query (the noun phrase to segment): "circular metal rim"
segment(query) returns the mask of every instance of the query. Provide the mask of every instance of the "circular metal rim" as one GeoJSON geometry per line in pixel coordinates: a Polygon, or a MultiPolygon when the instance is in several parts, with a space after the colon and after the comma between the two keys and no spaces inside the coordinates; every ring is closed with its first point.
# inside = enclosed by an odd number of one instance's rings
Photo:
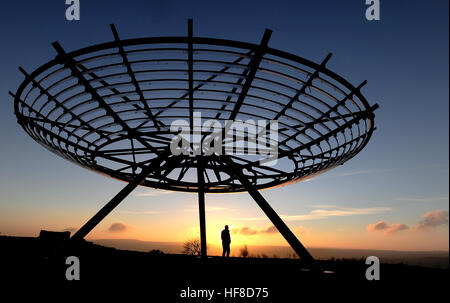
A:
{"type": "MultiPolygon", "coordinates": [[[[139,38],[108,42],[94,45],[83,48],[67,53],[69,57],[77,57],[94,52],[113,48],[130,46],[156,44],[185,44],[189,42],[189,37],[179,36],[174,37],[159,37],[139,38]]],[[[267,47],[264,53],[292,61],[298,63],[315,70],[319,70],[323,74],[333,79],[350,91],[355,95],[364,106],[366,111],[373,111],[365,98],[358,89],[342,77],[325,67],[299,56],[279,50],[267,47]]],[[[192,37],[192,44],[232,47],[253,51],[258,49],[260,45],[249,43],[230,40],[212,38],[192,37]]],[[[42,65],[32,72],[29,77],[23,81],[16,92],[14,106],[16,116],[20,124],[19,99],[25,89],[34,78],[46,70],[55,66],[61,64],[60,57],[56,56],[57,57],[42,65]]],[[[164,189],[177,191],[198,192],[198,187],[187,184],[177,186],[162,184],[146,180],[142,185],[164,189]]],[[[305,176],[288,178],[287,181],[280,183],[275,180],[271,182],[260,185],[254,185],[258,189],[266,189],[281,186],[312,177],[308,174],[305,176]]],[[[370,139],[374,130],[374,116],[373,114],[368,117],[370,124],[366,136],[361,144],[352,154],[349,158],[353,157],[363,149],[370,139]]],[[[83,167],[102,173],[114,178],[127,182],[132,179],[132,175],[124,179],[122,174],[118,174],[113,171],[106,168],[102,170],[84,166],[82,164],[75,162],[83,167]]],[[[246,190],[243,186],[231,188],[209,188],[205,192],[241,192],[246,190]]],[[[323,169],[330,169],[325,167],[316,171],[315,174],[323,172],[323,169]]],[[[47,148],[52,151],[51,148],[39,142],[47,148]]],[[[334,167],[333,164],[330,168],[334,167]]]]}

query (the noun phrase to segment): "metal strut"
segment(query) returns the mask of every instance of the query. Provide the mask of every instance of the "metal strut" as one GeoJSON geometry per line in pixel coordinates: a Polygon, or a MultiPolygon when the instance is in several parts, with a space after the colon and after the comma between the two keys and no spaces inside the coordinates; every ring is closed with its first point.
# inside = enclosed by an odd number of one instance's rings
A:
{"type": "Polygon", "coordinates": [[[225,161],[223,164],[231,174],[244,186],[250,195],[264,212],[273,224],[303,261],[308,264],[311,268],[317,272],[323,272],[320,268],[313,257],[297,238],[260,193],[251,183],[244,174],[241,169],[237,164],[227,157],[224,157],[225,161]]]}
{"type": "Polygon", "coordinates": [[[141,183],[143,182],[148,175],[155,171],[160,169],[160,165],[166,158],[166,156],[159,156],[142,169],[141,173],[135,177],[135,179],[130,182],[115,196],[102,208],[87,222],[71,237],[71,240],[81,240],[90,232],[116,207],[141,183]]]}
{"type": "Polygon", "coordinates": [[[201,251],[201,256],[203,259],[207,259],[207,249],[206,234],[205,203],[205,199],[204,182],[205,184],[204,175],[204,168],[203,163],[201,157],[197,157],[197,169],[198,193],[199,211],[200,229],[201,251]]]}

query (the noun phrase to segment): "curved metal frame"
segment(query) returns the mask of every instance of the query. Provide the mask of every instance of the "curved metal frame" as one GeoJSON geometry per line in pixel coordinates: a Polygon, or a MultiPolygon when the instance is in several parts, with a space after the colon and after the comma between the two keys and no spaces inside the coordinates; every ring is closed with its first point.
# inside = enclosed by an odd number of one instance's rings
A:
{"type": "MultiPolygon", "coordinates": [[[[206,244],[204,212],[204,194],[248,191],[258,203],[297,252],[307,259],[313,258],[296,244],[293,235],[258,192],[258,190],[297,182],[343,163],[357,154],[368,142],[374,130],[374,111],[379,105],[370,106],[360,91],[366,81],[356,87],[325,67],[332,54],[329,54],[320,65],[295,55],[268,47],[271,31],[266,30],[260,44],[254,44],[220,39],[193,37],[190,19],[187,37],[156,37],[121,40],[115,27],[111,25],[114,41],[92,46],[66,53],[57,41],[53,44],[58,56],[29,74],[19,67],[26,78],[15,94],[9,92],[14,98],[15,114],[19,123],[32,138],[53,152],[82,166],[130,183],[73,237],[82,238],[138,185],[178,191],[199,192],[203,252],[206,256],[206,244]],[[259,160],[232,154],[226,157],[208,156],[175,156],[169,153],[169,145],[173,135],[168,127],[176,119],[186,119],[193,126],[194,111],[201,111],[203,120],[215,119],[224,123],[228,120],[278,120],[278,163],[273,166],[260,165],[259,160]]],[[[204,138],[209,132],[201,132],[204,138]]]]}
{"type": "MultiPolygon", "coordinates": [[[[368,142],[374,129],[374,107],[370,106],[359,90],[365,83],[355,87],[325,67],[330,55],[320,65],[300,57],[267,47],[271,31],[267,31],[261,45],[219,39],[192,37],[162,37],[121,40],[113,26],[114,41],[66,53],[58,43],[53,44],[59,55],[30,74],[21,69],[26,78],[15,94],[15,111],[18,121],[29,135],[54,152],[80,165],[129,183],[148,162],[165,150],[174,134],[169,131],[170,123],[179,118],[192,122],[194,111],[201,111],[204,120],[215,119],[220,121],[240,119],[277,120],[279,125],[279,165],[271,167],[260,165],[258,160],[233,155],[235,162],[245,166],[247,177],[258,190],[298,181],[343,163],[357,154],[368,142]]],[[[172,164],[164,171],[149,175],[142,185],[170,190],[198,192],[197,182],[194,177],[197,165],[195,157],[171,157],[172,164]]],[[[210,158],[205,163],[205,192],[237,192],[247,190],[231,178],[210,158]]]]}

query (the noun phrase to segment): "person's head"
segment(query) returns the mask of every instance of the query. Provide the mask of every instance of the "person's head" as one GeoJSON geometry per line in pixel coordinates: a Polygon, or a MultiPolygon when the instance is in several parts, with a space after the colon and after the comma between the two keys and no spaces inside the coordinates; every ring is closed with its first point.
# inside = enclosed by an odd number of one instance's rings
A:
{"type": "Polygon", "coordinates": [[[228,230],[229,226],[228,228],[228,225],[225,225],[225,230],[228,230]]]}

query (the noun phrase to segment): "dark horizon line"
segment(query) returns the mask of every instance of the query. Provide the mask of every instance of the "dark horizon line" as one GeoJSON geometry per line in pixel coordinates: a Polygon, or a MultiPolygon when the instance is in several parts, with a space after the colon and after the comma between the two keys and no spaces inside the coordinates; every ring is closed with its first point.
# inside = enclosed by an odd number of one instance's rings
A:
{"type": "MultiPolygon", "coordinates": [[[[328,247],[324,247],[308,246],[309,249],[327,249],[342,250],[365,251],[374,251],[395,252],[418,253],[429,253],[433,252],[440,253],[445,253],[450,254],[450,250],[403,250],[387,249],[365,248],[346,248],[328,247]]],[[[97,241],[108,241],[112,240],[117,241],[132,241],[152,243],[161,243],[182,245],[185,242],[181,241],[157,241],[141,240],[133,238],[98,238],[94,239],[90,238],[87,238],[86,241],[94,242],[97,241]]],[[[243,244],[238,245],[241,246],[255,247],[286,248],[292,248],[287,245],[265,245],[243,244]]],[[[38,236],[26,236],[8,235],[0,233],[0,237],[24,238],[37,239],[40,237],[38,236]]],[[[219,244],[208,244],[214,246],[220,246],[220,242],[219,244]]]]}

